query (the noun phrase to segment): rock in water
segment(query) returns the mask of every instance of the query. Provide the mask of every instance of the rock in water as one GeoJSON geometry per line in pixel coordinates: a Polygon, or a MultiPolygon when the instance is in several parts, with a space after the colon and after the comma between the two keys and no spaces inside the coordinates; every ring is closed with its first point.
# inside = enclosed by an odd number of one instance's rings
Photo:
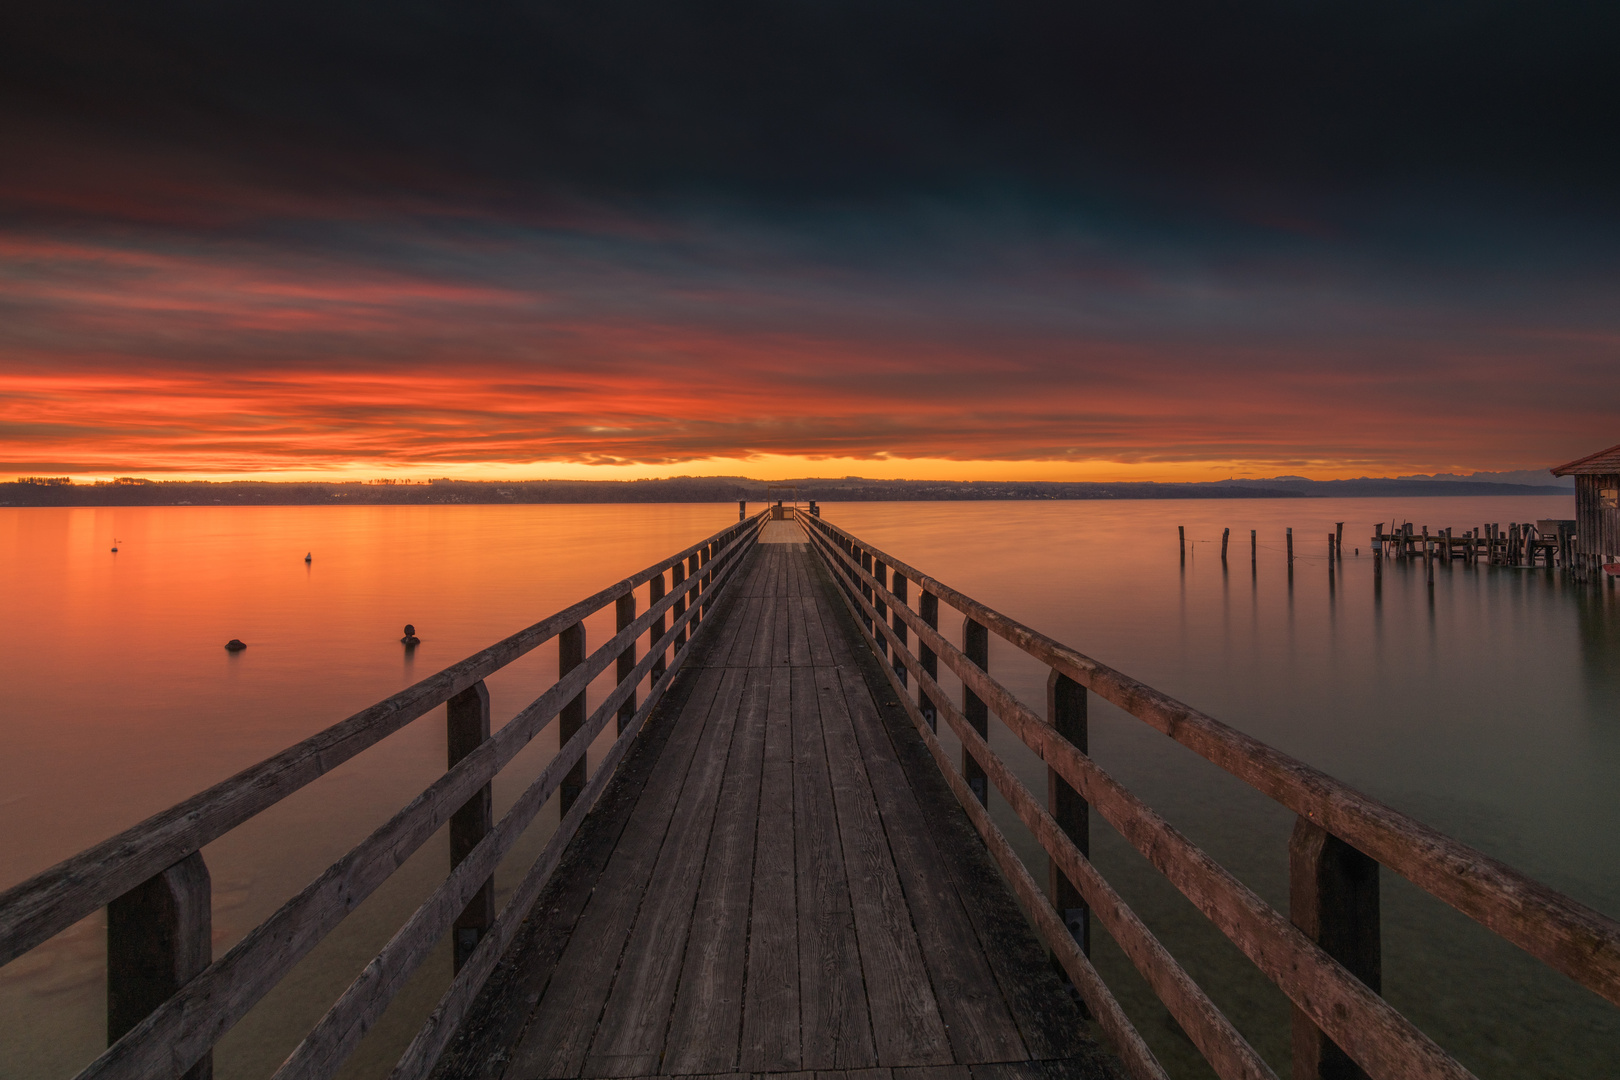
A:
{"type": "Polygon", "coordinates": [[[228,651],[236,652],[246,649],[247,645],[239,639],[233,638],[224,646],[228,651]]]}

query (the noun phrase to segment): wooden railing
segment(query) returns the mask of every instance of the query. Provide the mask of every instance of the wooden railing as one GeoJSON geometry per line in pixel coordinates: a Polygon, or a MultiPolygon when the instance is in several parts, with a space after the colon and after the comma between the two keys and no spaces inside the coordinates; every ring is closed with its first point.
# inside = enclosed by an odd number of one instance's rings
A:
{"type": "Polygon", "coordinates": [[[0,894],[0,964],[7,963],[104,906],[108,909],[108,1050],[79,1074],[81,1078],[209,1077],[213,1046],[300,960],[440,828],[449,824],[451,872],[389,941],[295,1049],[275,1075],[279,1078],[330,1077],[437,942],[450,932],[455,973],[450,986],[391,1074],[397,1080],[427,1075],[560,860],[562,853],[686,656],[690,637],[758,536],[758,514],[624,579],[0,894]],[[217,960],[211,960],[209,876],[199,849],[441,704],[447,705],[449,767],[443,775],[217,960]],[[553,637],[559,640],[559,680],[492,735],[486,678],[553,637]],[[554,793],[559,796],[559,826],[499,914],[493,910],[494,868],[554,793]],[[498,823],[493,821],[490,786],[494,776],[556,718],[559,750],[498,823]],[[587,655],[583,620],[612,603],[616,613],[616,635],[587,655]],[[612,717],[619,736],[593,774],[586,777],[586,750],[612,717]],[[587,718],[585,689],[613,664],[617,685],[587,718]],[[636,590],[647,585],[647,609],[638,616],[636,590]],[[652,678],[646,700],[637,703],[637,686],[652,678]],[[648,645],[638,661],[636,644],[645,635],[648,645]]]}
{"type": "Polygon", "coordinates": [[[1089,962],[1089,919],[1095,917],[1116,941],[1219,1077],[1272,1078],[1275,1074],[1088,860],[1088,813],[1094,808],[1292,1000],[1295,1080],[1366,1075],[1378,1080],[1467,1077],[1469,1072],[1379,996],[1381,963],[1378,873],[1385,866],[1614,1004],[1620,1005],[1620,924],[1324,774],[957,591],[820,518],[800,514],[814,548],[831,568],[922,737],[1048,947],[1060,962],[1134,1077],[1163,1077],[1164,1072],[1089,962]],[[1290,914],[1279,913],[1104,771],[1087,754],[1087,690],[1096,694],[1236,776],[1298,815],[1289,844],[1290,914]],[[1027,706],[988,673],[988,634],[994,633],[1049,669],[1046,717],[1027,706]],[[984,809],[991,782],[1051,858],[1051,879],[1044,893],[984,809]],[[1022,785],[986,742],[992,712],[1049,766],[1046,805],[1022,785]],[[964,746],[960,771],[953,767],[935,733],[942,715],[964,746]],[[965,620],[960,650],[939,633],[941,601],[965,620]],[[962,681],[962,704],[952,703],[937,681],[940,660],[962,681]]]}

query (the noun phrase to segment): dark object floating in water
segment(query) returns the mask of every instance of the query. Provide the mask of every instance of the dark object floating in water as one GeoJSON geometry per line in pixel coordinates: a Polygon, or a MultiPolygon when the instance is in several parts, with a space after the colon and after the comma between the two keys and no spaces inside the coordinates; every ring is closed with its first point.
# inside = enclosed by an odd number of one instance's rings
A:
{"type": "Polygon", "coordinates": [[[236,652],[246,649],[247,645],[239,639],[232,638],[225,646],[228,651],[236,652]]]}
{"type": "Polygon", "coordinates": [[[119,543],[121,542],[115,539],[114,544],[110,549],[112,553],[117,553],[119,550],[119,543]]]}
{"type": "Polygon", "coordinates": [[[312,553],[307,553],[304,560],[307,564],[312,562],[312,553]]]}
{"type": "Polygon", "coordinates": [[[408,647],[419,645],[421,640],[415,635],[415,628],[413,624],[406,624],[403,629],[405,635],[400,641],[408,647]]]}

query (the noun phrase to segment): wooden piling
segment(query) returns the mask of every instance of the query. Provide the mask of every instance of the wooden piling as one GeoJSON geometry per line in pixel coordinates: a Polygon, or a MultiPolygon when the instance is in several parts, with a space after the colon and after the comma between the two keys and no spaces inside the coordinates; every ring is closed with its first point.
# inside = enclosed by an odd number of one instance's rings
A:
{"type": "MultiPolygon", "coordinates": [[[[479,681],[448,700],[446,709],[448,767],[452,769],[490,737],[490,698],[484,680],[479,681]]],[[[449,825],[450,866],[453,871],[493,827],[492,784],[485,784],[452,815],[449,825]]],[[[495,919],[494,878],[489,875],[452,925],[452,972],[459,972],[495,919]]]]}
{"type": "Polygon", "coordinates": [[[1342,539],[1344,523],[1339,521],[1336,525],[1335,543],[1334,545],[1336,557],[1342,560],[1342,539]]]}
{"type": "Polygon", "coordinates": [[[1184,565],[1186,556],[1185,531],[1185,526],[1178,526],[1180,562],[1184,565]]]}
{"type": "Polygon", "coordinates": [[[1222,544],[1221,549],[1221,560],[1224,567],[1227,563],[1228,546],[1230,535],[1230,528],[1223,528],[1222,544]]]}
{"type": "Polygon", "coordinates": [[[1251,568],[1257,567],[1257,530],[1251,529],[1251,568]]]}

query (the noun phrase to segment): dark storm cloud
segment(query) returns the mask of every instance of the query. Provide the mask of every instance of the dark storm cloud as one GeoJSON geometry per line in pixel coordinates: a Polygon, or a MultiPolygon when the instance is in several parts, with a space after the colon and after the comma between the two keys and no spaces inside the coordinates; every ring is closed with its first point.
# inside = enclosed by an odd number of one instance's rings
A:
{"type": "Polygon", "coordinates": [[[446,192],[498,201],[550,194],[749,204],[782,212],[802,203],[864,203],[1002,192],[1102,211],[1143,206],[1219,215],[1259,227],[1331,234],[1342,205],[1371,199],[1525,201],[1528,213],[1553,216],[1615,209],[1620,113],[1620,8],[1592,3],[932,3],[650,3],[636,2],[457,5],[292,3],[8,4],[0,26],[0,62],[10,116],[83,124],[121,140],[156,139],[221,155],[252,174],[382,191],[446,192]]]}
{"type": "Polygon", "coordinates": [[[1395,461],[1406,471],[1527,465],[1570,457],[1620,423],[1620,242],[1620,8],[1566,3],[981,3],[87,4],[15,2],[0,7],[0,379],[0,458],[23,463],[32,443],[56,440],[52,463],[116,430],[128,441],[80,457],[95,463],[139,455],[185,467],[174,431],[193,422],[198,445],[294,456],[404,454],[425,460],[674,460],[758,451],[984,458],[1395,461]],[[1539,432],[1520,452],[1499,437],[1515,426],[1539,432]]]}

